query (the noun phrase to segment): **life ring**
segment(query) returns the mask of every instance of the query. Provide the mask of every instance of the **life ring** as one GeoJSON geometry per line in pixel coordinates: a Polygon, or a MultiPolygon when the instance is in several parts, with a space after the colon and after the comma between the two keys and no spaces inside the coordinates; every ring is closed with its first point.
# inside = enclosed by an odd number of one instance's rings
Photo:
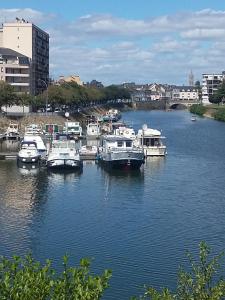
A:
{"type": "Polygon", "coordinates": [[[129,134],[129,131],[125,131],[126,134],[129,134]]]}

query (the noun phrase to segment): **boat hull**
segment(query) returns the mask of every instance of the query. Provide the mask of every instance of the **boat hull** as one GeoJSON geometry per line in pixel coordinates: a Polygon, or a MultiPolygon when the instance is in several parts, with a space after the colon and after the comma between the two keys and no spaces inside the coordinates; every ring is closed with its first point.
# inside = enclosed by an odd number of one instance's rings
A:
{"type": "Polygon", "coordinates": [[[47,163],[47,167],[51,169],[78,169],[82,168],[83,164],[81,160],[77,160],[71,159],[67,158],[69,159],[56,159],[48,160],[47,163]]]}
{"type": "Polygon", "coordinates": [[[99,161],[104,165],[110,168],[117,169],[121,169],[125,168],[130,169],[139,169],[144,162],[144,156],[143,152],[114,152],[103,155],[105,154],[99,156],[99,161]]]}
{"type": "Polygon", "coordinates": [[[145,156],[147,157],[152,156],[165,156],[166,154],[166,146],[161,146],[163,147],[145,147],[143,148],[145,156]]]}
{"type": "Polygon", "coordinates": [[[116,160],[110,161],[100,160],[101,164],[107,168],[112,169],[126,169],[135,170],[140,169],[141,165],[145,162],[138,160],[132,160],[126,159],[122,159],[120,160],[116,160]]]}

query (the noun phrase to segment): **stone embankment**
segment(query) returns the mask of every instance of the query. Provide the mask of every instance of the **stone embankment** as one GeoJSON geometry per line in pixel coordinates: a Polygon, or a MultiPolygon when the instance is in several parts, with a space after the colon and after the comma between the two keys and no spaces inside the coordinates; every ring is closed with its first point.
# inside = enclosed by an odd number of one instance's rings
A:
{"type": "MultiPolygon", "coordinates": [[[[62,125],[62,127],[67,119],[64,115],[58,115],[55,113],[49,113],[46,116],[43,112],[43,114],[32,114],[26,115],[22,117],[13,117],[1,116],[0,119],[0,134],[5,132],[8,126],[11,122],[18,123],[21,129],[21,132],[24,132],[25,127],[30,124],[38,124],[42,125],[47,124],[55,124],[62,125]]],[[[73,114],[69,116],[68,120],[73,121],[77,121],[83,123],[85,123],[87,119],[87,116],[94,115],[100,115],[105,113],[108,109],[109,108],[103,108],[97,107],[99,108],[90,108],[79,113],[73,114]]]]}

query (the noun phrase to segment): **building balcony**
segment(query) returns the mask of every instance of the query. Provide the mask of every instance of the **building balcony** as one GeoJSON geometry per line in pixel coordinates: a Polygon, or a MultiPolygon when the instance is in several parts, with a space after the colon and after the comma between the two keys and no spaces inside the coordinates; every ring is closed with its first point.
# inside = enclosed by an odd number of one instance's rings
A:
{"type": "Polygon", "coordinates": [[[10,85],[15,86],[28,86],[31,84],[29,83],[9,83],[10,85]]]}
{"type": "Polygon", "coordinates": [[[26,78],[31,76],[29,74],[25,74],[19,73],[18,74],[14,73],[7,73],[6,72],[5,77],[21,77],[26,78]]]}

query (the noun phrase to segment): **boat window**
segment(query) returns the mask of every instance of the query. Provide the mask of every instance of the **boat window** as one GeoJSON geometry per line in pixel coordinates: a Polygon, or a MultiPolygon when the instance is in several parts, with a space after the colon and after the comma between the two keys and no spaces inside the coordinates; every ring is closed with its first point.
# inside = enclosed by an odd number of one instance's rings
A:
{"type": "Polygon", "coordinates": [[[123,147],[123,141],[117,141],[118,148],[119,147],[123,147]]]}
{"type": "Polygon", "coordinates": [[[126,147],[132,147],[132,142],[130,141],[126,141],[126,147]]]}

